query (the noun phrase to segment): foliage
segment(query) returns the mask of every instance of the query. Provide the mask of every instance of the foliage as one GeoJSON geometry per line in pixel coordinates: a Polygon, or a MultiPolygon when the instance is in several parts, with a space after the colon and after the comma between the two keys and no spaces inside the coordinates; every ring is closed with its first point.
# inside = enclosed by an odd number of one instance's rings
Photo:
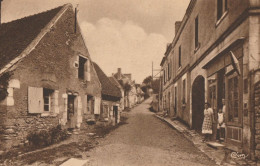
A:
{"type": "Polygon", "coordinates": [[[147,90],[151,88],[152,88],[154,93],[159,93],[160,83],[160,79],[156,79],[154,80],[153,81],[152,76],[150,76],[146,77],[143,81],[143,84],[142,89],[146,94],[147,92],[147,90]]]}
{"type": "Polygon", "coordinates": [[[146,77],[143,81],[143,83],[147,85],[151,84],[152,80],[152,76],[150,76],[146,77]]]}
{"type": "Polygon", "coordinates": [[[56,126],[58,127],[54,127],[49,130],[42,130],[34,132],[31,132],[27,137],[28,140],[30,145],[33,146],[38,147],[42,147],[50,145],[64,140],[69,137],[68,136],[66,130],[62,130],[60,125],[56,126]]]}
{"type": "Polygon", "coordinates": [[[123,87],[125,94],[126,97],[129,91],[131,91],[131,87],[132,88],[130,84],[128,82],[124,83],[123,80],[119,80],[120,85],[123,87]]]}
{"type": "Polygon", "coordinates": [[[6,73],[5,73],[1,76],[0,77],[0,101],[4,100],[8,95],[7,89],[9,84],[10,78],[12,74],[8,72],[6,73]]]}

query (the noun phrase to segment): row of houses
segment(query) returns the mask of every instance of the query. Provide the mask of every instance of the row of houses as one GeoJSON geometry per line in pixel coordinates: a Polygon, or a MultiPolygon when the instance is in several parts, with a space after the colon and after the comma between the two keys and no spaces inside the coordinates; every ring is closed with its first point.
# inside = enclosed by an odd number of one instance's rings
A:
{"type": "MultiPolygon", "coordinates": [[[[71,4],[67,4],[51,10],[6,23],[0,24],[0,148],[1,151],[26,142],[27,135],[34,131],[47,130],[60,124],[64,128],[78,129],[82,128],[90,121],[102,121],[110,123],[120,123],[120,112],[126,107],[132,106],[132,101],[125,104],[124,91],[119,82],[114,76],[109,79],[98,65],[92,61],[87,48],[79,26],[77,22],[76,15],[71,4]]],[[[132,99],[128,100],[137,100],[136,98],[132,99]]]]}
{"type": "MultiPolygon", "coordinates": [[[[260,110],[260,99],[260,50],[260,0],[191,0],[182,21],[175,22],[175,36],[172,42],[168,44],[165,54],[161,62],[162,75],[161,79],[160,104],[160,110],[166,111],[170,117],[176,117],[180,119],[190,127],[200,133],[202,126],[204,114],[203,113],[205,101],[209,102],[214,111],[215,119],[217,119],[217,112],[222,106],[222,99],[225,99],[226,111],[226,133],[225,144],[237,151],[249,154],[252,158],[256,157],[260,158],[260,110]]],[[[214,141],[216,134],[216,124],[213,124],[214,129],[212,138],[214,141]]]]}

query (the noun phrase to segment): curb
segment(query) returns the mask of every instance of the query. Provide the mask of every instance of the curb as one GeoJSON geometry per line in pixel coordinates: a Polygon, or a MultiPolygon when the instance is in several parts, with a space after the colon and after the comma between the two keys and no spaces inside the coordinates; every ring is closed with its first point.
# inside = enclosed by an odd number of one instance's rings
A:
{"type": "Polygon", "coordinates": [[[154,116],[163,121],[164,122],[165,122],[173,128],[177,130],[179,133],[183,134],[184,137],[193,143],[195,147],[205,154],[208,158],[212,160],[218,165],[223,165],[222,163],[222,159],[214,157],[214,155],[211,155],[206,152],[204,148],[211,148],[209,147],[205,144],[203,142],[203,145],[197,143],[193,140],[191,139],[192,137],[192,135],[187,132],[186,131],[186,130],[176,125],[177,126],[175,126],[164,118],[159,116],[155,114],[154,115],[154,116]]]}

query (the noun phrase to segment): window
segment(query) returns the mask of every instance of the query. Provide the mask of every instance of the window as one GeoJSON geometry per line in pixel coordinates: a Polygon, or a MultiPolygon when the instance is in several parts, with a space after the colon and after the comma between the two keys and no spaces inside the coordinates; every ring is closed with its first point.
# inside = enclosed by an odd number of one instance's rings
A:
{"type": "Polygon", "coordinates": [[[163,76],[164,84],[166,83],[166,73],[164,68],[163,72],[163,76]]]}
{"type": "Polygon", "coordinates": [[[195,48],[196,50],[199,46],[198,33],[198,15],[195,20],[195,48]]]}
{"type": "Polygon", "coordinates": [[[179,67],[181,67],[181,46],[179,46],[179,67]]]}
{"type": "Polygon", "coordinates": [[[174,94],[175,92],[174,97],[174,107],[176,112],[177,108],[177,84],[174,88],[174,94]]]}
{"type": "Polygon", "coordinates": [[[238,76],[235,76],[228,79],[228,103],[228,120],[232,122],[238,122],[239,110],[239,99],[238,82],[238,76]]]}
{"type": "Polygon", "coordinates": [[[50,111],[51,109],[51,97],[53,93],[53,90],[43,88],[45,89],[43,89],[43,93],[44,107],[44,111],[50,111]]]}
{"type": "Polygon", "coordinates": [[[185,104],[186,102],[186,80],[185,78],[182,82],[182,104],[185,104]]]}
{"type": "Polygon", "coordinates": [[[59,113],[59,106],[58,101],[59,91],[45,88],[32,87],[28,87],[28,109],[29,113],[42,113],[51,112],[57,114],[59,113]]]}
{"type": "Polygon", "coordinates": [[[171,71],[170,66],[170,61],[168,64],[168,81],[170,78],[170,69],[171,71]]]}
{"type": "Polygon", "coordinates": [[[78,78],[83,79],[84,79],[85,68],[85,64],[87,60],[84,58],[80,56],[79,57],[79,61],[78,74],[78,78]]]}
{"type": "Polygon", "coordinates": [[[102,118],[108,118],[109,114],[109,109],[108,105],[104,105],[103,108],[102,118]]]}
{"type": "Polygon", "coordinates": [[[227,0],[217,0],[217,20],[221,19],[222,15],[227,11],[227,0]]]}

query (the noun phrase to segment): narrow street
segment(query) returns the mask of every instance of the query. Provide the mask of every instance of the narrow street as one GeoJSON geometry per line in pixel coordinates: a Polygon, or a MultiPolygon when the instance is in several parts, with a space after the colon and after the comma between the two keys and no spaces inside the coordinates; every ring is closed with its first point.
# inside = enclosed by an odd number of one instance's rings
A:
{"type": "Polygon", "coordinates": [[[129,113],[127,123],[113,131],[104,138],[100,139],[99,146],[86,153],[89,158],[89,166],[118,165],[136,165],[140,166],[147,165],[151,166],[152,165],[157,166],[161,165],[165,166],[170,165],[215,165],[213,161],[212,161],[195,147],[191,142],[187,140],[177,131],[155,117],[154,117],[152,112],[148,111],[150,100],[147,100],[136,107],[129,113]]]}

